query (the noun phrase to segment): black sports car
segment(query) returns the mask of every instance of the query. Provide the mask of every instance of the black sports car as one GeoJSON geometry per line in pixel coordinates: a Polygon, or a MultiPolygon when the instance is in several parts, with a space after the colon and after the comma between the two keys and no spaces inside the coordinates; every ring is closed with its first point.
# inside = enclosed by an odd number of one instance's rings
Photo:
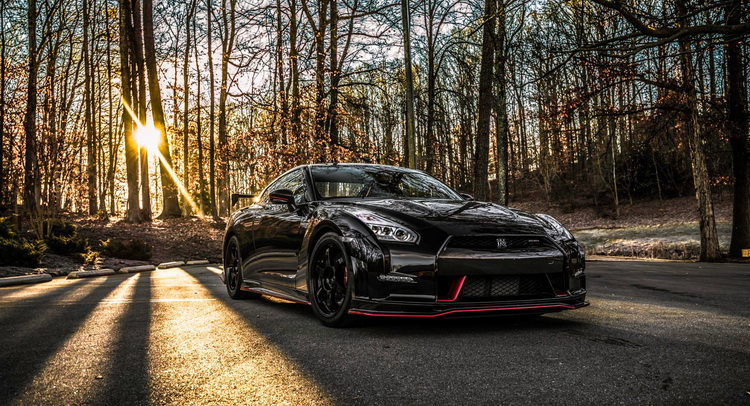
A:
{"type": "Polygon", "coordinates": [[[224,269],[222,277],[231,298],[238,299],[267,295],[310,305],[321,322],[328,326],[342,326],[357,316],[422,317],[510,313],[537,314],[579,308],[589,304],[585,301],[585,254],[568,230],[552,217],[542,214],[529,214],[491,203],[473,201],[471,196],[458,194],[444,184],[421,171],[382,165],[355,164],[297,166],[271,182],[252,204],[233,213],[228,223],[223,247],[224,269]]]}

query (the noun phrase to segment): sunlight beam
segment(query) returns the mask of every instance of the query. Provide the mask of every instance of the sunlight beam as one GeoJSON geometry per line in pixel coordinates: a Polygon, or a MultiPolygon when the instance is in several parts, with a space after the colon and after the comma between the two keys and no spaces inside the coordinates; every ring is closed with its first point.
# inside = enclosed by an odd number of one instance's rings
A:
{"type": "Polygon", "coordinates": [[[164,157],[159,150],[161,139],[161,132],[151,123],[143,125],[125,99],[121,98],[124,107],[138,127],[134,133],[135,139],[139,146],[147,149],[147,151],[158,158],[162,168],[164,168],[175,183],[180,193],[193,211],[201,219],[206,216],[192,198],[184,185],[177,175],[173,168],[169,165],[164,157]]]}

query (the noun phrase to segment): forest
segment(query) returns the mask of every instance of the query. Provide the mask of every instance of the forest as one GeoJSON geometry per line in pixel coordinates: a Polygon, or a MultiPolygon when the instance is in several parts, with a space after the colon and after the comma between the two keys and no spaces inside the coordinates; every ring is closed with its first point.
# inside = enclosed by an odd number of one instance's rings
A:
{"type": "Polygon", "coordinates": [[[0,212],[50,219],[67,212],[123,219],[135,223],[180,216],[225,217],[232,211],[230,193],[255,193],[271,179],[298,164],[326,162],[371,162],[418,168],[477,198],[504,204],[536,198],[571,209],[595,204],[617,217],[621,206],[636,201],[693,195],[700,222],[702,261],[721,258],[712,203],[717,193],[732,195],[732,233],[728,256],[739,257],[750,245],[750,162],[748,114],[748,46],[750,7],[745,0],[323,0],[1,0],[0,5],[0,212]]]}

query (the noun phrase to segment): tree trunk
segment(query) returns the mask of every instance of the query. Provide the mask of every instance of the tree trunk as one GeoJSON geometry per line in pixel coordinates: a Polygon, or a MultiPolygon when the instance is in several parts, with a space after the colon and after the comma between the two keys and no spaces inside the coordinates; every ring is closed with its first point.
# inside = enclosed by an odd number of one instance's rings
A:
{"type": "Polygon", "coordinates": [[[315,36],[315,59],[316,63],[315,72],[315,113],[314,142],[313,149],[319,152],[312,158],[320,162],[324,162],[328,160],[328,155],[325,150],[325,147],[328,143],[326,139],[325,128],[325,118],[326,108],[324,104],[325,100],[325,63],[326,59],[325,38],[325,34],[327,25],[326,20],[328,0],[321,0],[317,2],[318,10],[318,20],[317,25],[307,7],[306,2],[302,2],[303,9],[308,18],[311,27],[315,36]]]}
{"type": "Polygon", "coordinates": [[[291,105],[291,135],[293,139],[297,144],[298,157],[302,151],[302,139],[300,134],[301,118],[299,76],[297,40],[297,0],[290,0],[290,27],[289,31],[290,39],[290,55],[292,96],[291,105]]]}
{"type": "MultiPolygon", "coordinates": [[[[693,65],[692,50],[689,39],[684,37],[679,40],[680,56],[680,68],[683,80],[683,94],[684,106],[687,112],[685,130],[690,152],[693,178],[700,217],[701,248],[700,261],[712,261],[720,258],[718,238],[715,221],[709,177],[701,137],[701,128],[698,120],[697,97],[695,86],[695,73],[693,65]]],[[[677,5],[679,14],[683,16],[687,15],[684,5],[684,0],[680,0],[677,5]]]]}
{"type": "Polygon", "coordinates": [[[90,40],[89,36],[90,18],[90,9],[89,0],[83,0],[83,27],[82,50],[82,56],[84,68],[84,94],[86,137],[87,161],[86,169],[88,181],[88,210],[90,215],[94,215],[98,211],[97,190],[97,174],[96,137],[93,119],[93,97],[92,74],[93,66],[92,55],[89,54],[90,40]]]}
{"type": "Polygon", "coordinates": [[[38,166],[36,154],[36,119],[37,97],[37,76],[38,72],[37,57],[37,42],[36,37],[37,21],[37,15],[36,0],[30,0],[28,3],[28,25],[29,29],[28,34],[28,80],[26,110],[24,121],[25,145],[24,186],[24,202],[26,209],[31,212],[35,212],[37,208],[37,203],[35,191],[38,177],[38,166]]]}
{"type": "Polygon", "coordinates": [[[166,125],[161,96],[156,61],[156,55],[153,26],[153,0],[143,0],[143,21],[145,60],[148,73],[148,79],[154,125],[159,132],[161,137],[158,147],[163,204],[162,211],[158,218],[171,218],[180,217],[182,213],[179,205],[178,190],[175,180],[170,173],[173,169],[169,144],[166,132],[166,125]]]}
{"type": "Polygon", "coordinates": [[[339,91],[340,74],[339,70],[338,39],[338,6],[336,0],[330,0],[330,47],[330,99],[327,116],[327,127],[329,138],[329,146],[333,162],[337,162],[336,146],[340,144],[338,131],[337,114],[339,91]]]}
{"type": "Polygon", "coordinates": [[[495,65],[496,101],[495,110],[496,146],[497,150],[496,155],[497,162],[496,167],[496,177],[498,182],[496,199],[501,205],[508,205],[508,154],[509,132],[507,107],[506,78],[506,68],[507,52],[505,42],[506,34],[505,13],[506,15],[505,0],[495,0],[497,3],[497,35],[495,43],[495,65]]]}
{"type": "MultiPolygon", "coordinates": [[[[188,9],[186,24],[186,41],[183,65],[183,90],[184,94],[183,117],[183,183],[189,195],[191,187],[190,177],[189,122],[189,100],[190,96],[189,87],[189,63],[191,48],[191,25],[196,7],[197,0],[191,0],[188,9]]],[[[191,213],[190,206],[186,204],[184,207],[185,213],[189,215],[191,213]]]]}
{"type": "Polygon", "coordinates": [[[427,106],[426,129],[426,140],[424,153],[425,163],[425,171],[431,174],[434,174],[436,140],[435,133],[436,84],[437,80],[436,66],[435,61],[436,55],[436,40],[434,24],[436,1],[431,1],[426,5],[428,9],[425,23],[427,31],[426,33],[427,57],[427,106]]]}
{"type": "MultiPolygon", "coordinates": [[[[141,9],[139,0],[132,0],[132,25],[133,23],[132,40],[133,52],[131,53],[135,66],[137,76],[134,85],[137,91],[133,93],[134,105],[134,111],[137,107],[138,120],[140,126],[146,125],[147,108],[146,91],[146,77],[143,46],[143,34],[141,14],[141,9]]],[[[150,197],[150,188],[149,169],[148,152],[144,146],[139,149],[140,173],[141,203],[142,217],[142,221],[151,221],[152,217],[152,209],[150,197]]]]}
{"type": "Polygon", "coordinates": [[[493,91],[493,69],[495,49],[495,0],[485,0],[485,7],[479,82],[479,97],[477,105],[477,129],[474,159],[475,161],[473,182],[474,196],[477,200],[484,201],[489,200],[488,176],[489,158],[489,147],[490,127],[494,102],[493,91]]]}
{"type": "Polygon", "coordinates": [[[410,23],[409,0],[401,0],[401,5],[404,49],[405,89],[405,106],[406,110],[405,119],[405,134],[406,142],[404,143],[406,160],[409,168],[417,169],[417,153],[414,108],[414,95],[413,76],[411,56],[410,23]]]}
{"type": "Polygon", "coordinates": [[[131,0],[120,0],[120,33],[119,37],[122,96],[123,102],[127,108],[122,108],[122,120],[125,144],[125,154],[127,185],[127,206],[126,217],[129,222],[142,222],[143,218],[139,197],[139,149],[133,135],[133,119],[128,111],[133,105],[132,95],[131,60],[130,56],[132,51],[130,38],[133,34],[131,0]]]}
{"type": "Polygon", "coordinates": [[[5,15],[6,1],[0,2],[0,211],[4,207],[6,200],[6,190],[4,158],[5,154],[5,110],[6,70],[6,47],[5,24],[5,15]]]}
{"type": "Polygon", "coordinates": [[[289,143],[288,134],[288,116],[289,110],[284,71],[283,42],[283,15],[281,7],[281,0],[276,0],[276,12],[277,21],[276,32],[277,36],[276,41],[276,73],[278,80],[278,89],[277,93],[279,97],[281,118],[280,122],[281,142],[284,146],[289,143]]]}
{"type": "Polygon", "coordinates": [[[235,20],[236,0],[222,0],[222,16],[223,30],[222,43],[221,78],[219,101],[219,132],[218,137],[219,145],[220,171],[217,185],[219,194],[219,214],[222,216],[228,216],[230,207],[229,198],[229,179],[230,173],[229,169],[228,154],[227,113],[226,108],[228,93],[228,73],[229,63],[234,46],[235,34],[235,20]],[[226,1],[229,1],[229,8],[227,8],[226,1]]]}
{"type": "Polygon", "coordinates": [[[218,217],[216,194],[216,177],[215,166],[216,162],[215,137],[215,92],[214,85],[215,81],[213,59],[212,34],[212,0],[207,0],[207,34],[209,78],[209,172],[209,184],[211,211],[213,217],[218,217]]]}
{"type": "MultiPolygon", "coordinates": [[[[732,155],[734,182],[732,234],[729,255],[733,257],[742,257],[742,249],[750,249],[750,152],[748,148],[748,99],[746,87],[747,81],[746,73],[747,63],[747,57],[744,53],[743,42],[741,38],[734,38],[728,37],[726,49],[726,64],[727,76],[726,87],[730,134],[729,139],[732,155]]],[[[731,25],[739,24],[746,8],[742,0],[733,0],[727,6],[727,23],[731,25]]]]}
{"type": "MultiPolygon", "coordinates": [[[[200,61],[198,51],[198,44],[196,32],[194,31],[195,45],[194,55],[195,54],[197,94],[196,95],[196,136],[198,152],[198,160],[197,164],[198,168],[199,206],[201,213],[205,213],[205,206],[204,202],[206,194],[204,171],[204,156],[202,134],[202,107],[201,98],[202,100],[200,61]]],[[[195,30],[197,24],[193,24],[193,29],[195,30]]]]}

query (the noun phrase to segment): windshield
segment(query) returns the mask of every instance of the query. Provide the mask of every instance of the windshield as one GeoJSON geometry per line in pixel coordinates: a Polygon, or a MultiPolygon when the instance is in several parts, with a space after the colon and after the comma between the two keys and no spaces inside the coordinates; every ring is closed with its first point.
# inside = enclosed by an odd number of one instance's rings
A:
{"type": "Polygon", "coordinates": [[[311,167],[311,173],[315,187],[322,199],[351,198],[408,198],[462,200],[454,191],[436,179],[423,173],[400,170],[396,168],[356,166],[332,166],[328,167],[311,167]]]}

